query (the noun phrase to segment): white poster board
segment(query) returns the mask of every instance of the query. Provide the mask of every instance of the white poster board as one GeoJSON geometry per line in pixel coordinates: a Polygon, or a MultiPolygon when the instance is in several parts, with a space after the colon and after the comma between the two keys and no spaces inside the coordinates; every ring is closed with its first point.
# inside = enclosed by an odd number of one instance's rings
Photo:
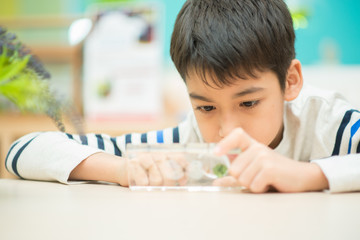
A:
{"type": "Polygon", "coordinates": [[[161,8],[157,5],[126,5],[124,6],[112,7],[103,11],[99,11],[98,18],[91,33],[84,43],[83,95],[84,99],[84,115],[87,120],[155,120],[160,117],[163,109],[162,96],[163,38],[161,23],[161,8]]]}

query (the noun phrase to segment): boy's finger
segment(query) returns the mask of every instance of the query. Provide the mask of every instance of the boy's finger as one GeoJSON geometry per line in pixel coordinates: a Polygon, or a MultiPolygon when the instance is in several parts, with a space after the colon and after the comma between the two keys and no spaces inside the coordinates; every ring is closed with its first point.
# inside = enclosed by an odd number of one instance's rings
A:
{"type": "Polygon", "coordinates": [[[149,180],[149,185],[152,186],[161,186],[163,183],[163,179],[161,174],[158,168],[154,163],[148,170],[149,180]]]}
{"type": "Polygon", "coordinates": [[[241,174],[248,166],[250,164],[254,157],[254,155],[253,151],[246,151],[236,157],[229,168],[229,174],[237,179],[241,174]]]}
{"type": "Polygon", "coordinates": [[[162,185],[163,180],[160,172],[153,159],[152,154],[148,153],[143,154],[139,155],[138,160],[143,168],[144,168],[144,170],[148,172],[149,184],[151,186],[158,186],[162,185]]]}
{"type": "Polygon", "coordinates": [[[257,175],[261,169],[261,163],[260,163],[257,161],[251,161],[244,170],[238,177],[237,175],[238,182],[242,185],[248,188],[250,188],[251,185],[254,179],[257,175]]]}
{"type": "Polygon", "coordinates": [[[178,180],[182,179],[184,176],[183,168],[174,160],[173,159],[169,159],[166,155],[162,154],[156,154],[158,155],[153,155],[154,159],[161,174],[164,186],[173,186],[177,185],[178,180]]]}
{"type": "Polygon", "coordinates": [[[175,153],[170,155],[170,158],[174,160],[184,169],[186,169],[189,164],[189,163],[185,158],[184,154],[182,153],[175,153]]]}
{"type": "Polygon", "coordinates": [[[241,151],[245,151],[249,146],[255,142],[255,140],[250,137],[242,128],[237,128],[232,131],[232,132],[219,142],[215,148],[214,153],[217,155],[222,155],[226,154],[231,150],[235,149],[240,148],[241,151]]]}
{"type": "Polygon", "coordinates": [[[214,179],[213,186],[230,187],[235,187],[240,186],[236,179],[237,178],[235,178],[231,176],[224,176],[226,177],[216,179],[215,181],[214,179]]]}
{"type": "Polygon", "coordinates": [[[142,166],[136,161],[130,161],[128,165],[128,172],[130,181],[128,181],[132,184],[134,184],[137,186],[147,186],[149,183],[149,181],[146,173],[142,166]]]}
{"type": "Polygon", "coordinates": [[[139,154],[138,158],[137,156],[139,163],[140,161],[141,166],[146,170],[150,169],[154,164],[155,166],[155,162],[154,162],[151,154],[149,153],[145,153],[143,154],[139,154]]]}
{"type": "Polygon", "coordinates": [[[180,173],[182,176],[177,182],[179,186],[185,186],[187,183],[187,177],[185,173],[186,170],[189,164],[189,163],[185,158],[184,154],[182,153],[174,153],[169,156],[169,158],[173,160],[179,167],[176,167],[176,172],[177,170],[179,175],[180,173]]]}

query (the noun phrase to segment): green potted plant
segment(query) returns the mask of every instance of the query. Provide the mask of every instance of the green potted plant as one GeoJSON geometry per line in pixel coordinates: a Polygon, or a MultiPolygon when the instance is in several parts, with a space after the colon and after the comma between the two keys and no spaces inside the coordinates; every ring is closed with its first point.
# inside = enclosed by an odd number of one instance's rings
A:
{"type": "Polygon", "coordinates": [[[62,104],[56,99],[55,95],[50,89],[50,82],[49,84],[50,75],[43,66],[41,62],[19,41],[17,39],[15,35],[9,32],[3,27],[0,26],[0,94],[2,95],[14,104],[21,112],[44,113],[54,120],[57,126],[61,131],[65,130],[61,117],[62,111],[62,104]]]}

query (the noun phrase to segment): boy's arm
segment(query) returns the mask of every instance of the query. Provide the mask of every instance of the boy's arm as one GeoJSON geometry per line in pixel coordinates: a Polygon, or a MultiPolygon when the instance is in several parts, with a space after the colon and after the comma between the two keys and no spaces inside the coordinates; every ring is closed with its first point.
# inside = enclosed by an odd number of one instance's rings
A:
{"type": "MultiPolygon", "coordinates": [[[[68,183],[68,179],[71,171],[85,159],[94,154],[102,151],[101,149],[80,143],[77,141],[81,138],[75,135],[71,135],[59,132],[39,132],[37,133],[32,133],[24,136],[12,144],[5,161],[5,165],[7,170],[20,178],[26,179],[52,181],[58,181],[64,183],[68,183]]],[[[86,136],[88,143],[93,141],[90,136],[86,136]]]]}
{"type": "Polygon", "coordinates": [[[339,192],[360,191],[360,154],[347,154],[349,155],[335,156],[327,158],[311,161],[319,166],[326,177],[328,179],[330,192],[339,192]]]}
{"type": "Polygon", "coordinates": [[[331,105],[331,110],[334,111],[330,114],[322,114],[326,119],[321,120],[325,123],[330,124],[327,131],[332,129],[336,130],[336,136],[334,143],[328,141],[328,136],[326,131],[320,132],[319,135],[324,138],[324,145],[331,147],[330,152],[332,156],[325,158],[313,160],[312,162],[317,164],[328,179],[330,192],[337,192],[360,191],[360,111],[350,107],[345,102],[338,102],[340,103],[331,105]],[[338,116],[333,118],[334,122],[328,120],[330,116],[338,116]],[[342,119],[337,119],[337,117],[342,117],[342,119]]]}
{"type": "Polygon", "coordinates": [[[151,131],[143,134],[137,133],[129,134],[117,137],[113,137],[103,134],[87,134],[82,136],[69,134],[60,132],[42,132],[28,134],[13,143],[7,155],[5,163],[7,170],[20,178],[27,179],[50,181],[58,181],[64,183],[69,183],[69,180],[98,180],[114,182],[127,186],[126,175],[118,175],[121,171],[125,171],[123,155],[125,151],[125,147],[127,143],[147,143],[151,144],[160,143],[172,143],[179,142],[180,138],[179,129],[190,129],[187,125],[190,121],[185,121],[177,127],[155,131],[151,131]]]}
{"type": "Polygon", "coordinates": [[[127,163],[125,158],[119,157],[111,154],[105,153],[96,153],[83,160],[70,174],[69,180],[91,180],[111,182],[120,184],[122,186],[128,186],[127,169],[127,163]]]}

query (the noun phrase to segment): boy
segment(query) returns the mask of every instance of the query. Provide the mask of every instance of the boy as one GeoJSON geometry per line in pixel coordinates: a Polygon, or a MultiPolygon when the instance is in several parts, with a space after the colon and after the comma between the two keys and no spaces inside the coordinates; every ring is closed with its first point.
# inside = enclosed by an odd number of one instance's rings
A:
{"type": "MultiPolygon", "coordinates": [[[[171,55],[175,65],[186,84],[193,110],[178,127],[141,134],[130,134],[114,138],[104,135],[89,134],[85,136],[81,136],[53,132],[28,134],[14,143],[9,152],[6,161],[7,169],[22,178],[44,180],[54,180],[66,183],[70,180],[100,180],[118,183],[123,186],[128,186],[126,160],[121,157],[126,143],[217,142],[216,154],[222,155],[234,148],[240,148],[243,152],[231,160],[230,176],[217,180],[215,184],[226,186],[243,185],[253,192],[266,192],[270,188],[285,192],[311,191],[329,189],[333,192],[360,190],[360,113],[352,108],[348,103],[335,93],[322,91],[303,86],[303,81],[300,62],[295,59],[294,43],[295,37],[291,17],[286,5],[282,0],[188,0],[179,13],[175,25],[171,43],[171,55]]],[[[139,175],[147,177],[149,182],[156,182],[156,177],[142,169],[139,175]]]]}

